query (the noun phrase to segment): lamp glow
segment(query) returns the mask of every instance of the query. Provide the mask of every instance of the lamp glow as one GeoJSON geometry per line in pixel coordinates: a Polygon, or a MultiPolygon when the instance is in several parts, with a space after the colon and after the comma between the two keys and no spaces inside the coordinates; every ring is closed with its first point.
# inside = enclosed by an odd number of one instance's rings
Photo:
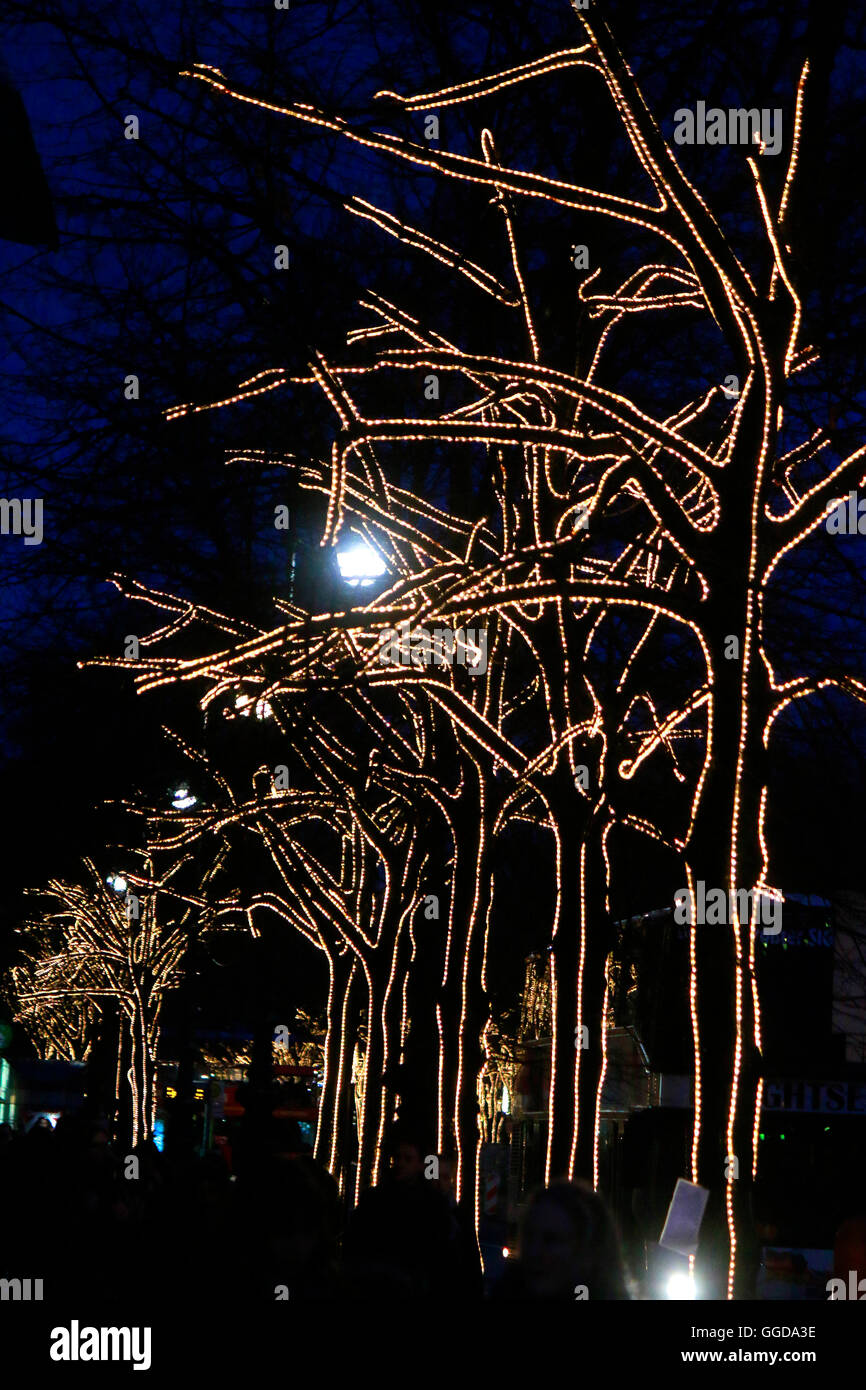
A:
{"type": "Polygon", "coordinates": [[[689,1274],[675,1273],[667,1280],[666,1293],[668,1298],[674,1300],[695,1300],[696,1292],[694,1278],[689,1274]]]}
{"type": "Polygon", "coordinates": [[[348,547],[337,552],[337,561],[341,577],[350,587],[367,587],[387,572],[387,568],[381,557],[364,540],[357,540],[348,547]]]}
{"type": "Polygon", "coordinates": [[[259,720],[263,720],[272,716],[273,712],[270,702],[263,698],[254,701],[252,696],[243,692],[235,698],[235,708],[241,717],[248,717],[254,709],[255,717],[259,720]]]}

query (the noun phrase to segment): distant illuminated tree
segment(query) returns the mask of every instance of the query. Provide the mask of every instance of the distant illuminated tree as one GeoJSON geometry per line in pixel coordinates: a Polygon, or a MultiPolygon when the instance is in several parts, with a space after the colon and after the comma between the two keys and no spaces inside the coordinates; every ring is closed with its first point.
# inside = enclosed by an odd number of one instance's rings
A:
{"type": "Polygon", "coordinates": [[[129,852],[127,857],[140,859],[140,870],[105,881],[92,861],[85,860],[86,879],[80,884],[51,879],[45,888],[30,891],[44,903],[44,911],[18,928],[24,961],[10,968],[6,987],[18,1021],[27,1029],[40,1056],[86,1061],[92,1046],[94,1025],[109,1004],[116,1004],[121,1022],[118,1038],[117,1099],[124,1075],[130,1089],[133,1145],[152,1136],[156,1099],[154,1087],[162,1006],[167,992],[180,984],[189,937],[190,914],[207,908],[203,898],[168,911],[173,894],[170,883],[179,863],[156,880],[152,858],[147,853],[129,852]]]}
{"type": "Polygon", "coordinates": [[[100,996],[94,992],[95,980],[90,953],[73,950],[64,924],[47,921],[29,931],[29,954],[24,962],[11,968],[4,988],[17,1011],[16,1018],[26,1029],[41,1060],[61,1060],[69,1062],[86,1062],[91,1055],[96,1024],[103,1011],[100,996]],[[69,988],[73,980],[83,987],[79,990],[69,988]]]}

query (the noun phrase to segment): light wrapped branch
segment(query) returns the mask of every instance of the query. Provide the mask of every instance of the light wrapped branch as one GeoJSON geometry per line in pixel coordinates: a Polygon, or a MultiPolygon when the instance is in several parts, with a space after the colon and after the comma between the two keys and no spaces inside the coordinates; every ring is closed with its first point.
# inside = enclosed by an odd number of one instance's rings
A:
{"type": "MultiPolygon", "coordinates": [[[[768,885],[766,745],[781,702],[807,695],[810,683],[777,686],[769,659],[765,593],[782,559],[818,527],[833,491],[864,479],[862,449],[814,481],[822,435],[783,444],[784,408],[795,378],[817,360],[800,342],[803,315],[784,226],[798,164],[808,68],[801,74],[785,187],[774,209],[756,158],[744,161],[772,268],[765,286],[746,266],[662,134],[605,22],[579,12],[587,44],[443,89],[400,99],[407,109],[468,101],[574,66],[601,76],[650,192],[626,197],[509,167],[483,130],[480,158],[427,149],[300,103],[277,105],[236,89],[218,69],[197,65],[188,75],[236,101],[315,127],[494,197],[513,284],[455,249],[356,197],[348,206],[412,251],[435,259],[505,319],[509,347],[488,351],[444,338],[430,320],[369,291],[361,302],[374,322],[348,334],[349,361],[314,360],[304,378],[267,368],[216,403],[178,407],[174,417],[278,389],[319,391],[337,418],[328,460],[241,454],[291,469],[301,488],[327,499],[321,544],[331,547],[347,528],[367,537],[389,567],[390,585],[368,603],[310,614],[279,600],[286,623],[248,630],[209,610],[125,588],[174,615],[149,656],[125,664],[142,691],[168,683],[200,682],[206,709],[243,690],[264,702],[298,749],[347,864],[345,879],[321,862],[300,823],[304,796],[280,812],[243,800],[235,815],[249,820],[273,854],[286,915],[330,953],[330,1027],[346,1030],[348,980],[337,981],[337,963],[352,959],[351,982],[364,978],[368,1005],[363,1114],[376,1113],[374,1149],[378,1155],[389,1100],[375,1073],[396,1045],[391,1010],[401,949],[408,952],[407,979],[418,979],[419,942],[410,925],[421,883],[440,874],[449,907],[438,1013],[440,1140],[450,1125],[458,1150],[458,1187],[477,1192],[477,1078],[485,1077],[486,971],[495,893],[491,846],[512,822],[529,822],[552,859],[556,891],[550,938],[551,1080],[546,1172],[595,1174],[609,976],[612,833],[626,829],[678,850],[690,893],[699,878],[735,893],[768,885]],[[620,223],[651,242],[645,263],[605,292],[599,267],[580,289],[596,336],[583,374],[548,365],[524,261],[517,207],[527,197],[620,223]],[[661,419],[604,380],[616,331],[643,313],[701,320],[718,355],[717,383],[732,364],[738,390],[683,380],[681,402],[661,419]],[[453,516],[396,483],[384,459],[395,444],[434,448],[457,468],[481,458],[486,514],[453,516]],[[412,630],[485,624],[490,652],[486,671],[382,662],[382,638],[403,623],[412,630]],[[433,418],[395,411],[395,393],[407,372],[448,373],[462,388],[461,404],[433,418]],[[653,822],[639,804],[638,783],[653,775],[673,791],[653,822]],[[203,657],[165,650],[188,639],[192,624],[216,635],[203,657]],[[364,897],[373,861],[384,868],[387,887],[372,904],[364,897]],[[451,852],[446,861],[424,818],[431,804],[451,852]],[[363,776],[355,747],[372,738],[377,756],[363,776]],[[322,692],[332,692],[328,713],[310,714],[322,692]],[[446,760],[455,780],[436,792],[446,760]],[[776,512],[779,487],[790,507],[776,512]]],[[[755,1151],[761,1093],[760,1014],[755,977],[756,918],[722,932],[693,923],[689,940],[695,1100],[691,1174],[713,1190],[707,1229],[725,1245],[728,1293],[734,1290],[738,1217],[747,1181],[735,1186],[727,1156],[755,1151]]],[[[364,1120],[364,1168],[376,1172],[364,1120]]],[[[209,834],[223,826],[208,811],[200,823],[209,834]]]]}
{"type": "Polygon", "coordinates": [[[71,1060],[86,1060],[92,1044],[93,1026],[111,1001],[125,1024],[118,1034],[118,1079],[124,1070],[130,1090],[133,1145],[152,1136],[156,1099],[154,1088],[161,1012],[166,993],[181,983],[183,958],[189,943],[187,921],[192,908],[188,906],[165,921],[164,895],[171,895],[169,883],[179,865],[156,878],[151,855],[127,851],[129,858],[141,860],[139,873],[130,872],[123,892],[108,886],[91,860],[84,860],[85,880],[80,884],[51,879],[45,888],[30,891],[47,905],[45,912],[19,927],[25,961],[9,970],[8,991],[20,1020],[48,1056],[65,1056],[71,1060]]]}

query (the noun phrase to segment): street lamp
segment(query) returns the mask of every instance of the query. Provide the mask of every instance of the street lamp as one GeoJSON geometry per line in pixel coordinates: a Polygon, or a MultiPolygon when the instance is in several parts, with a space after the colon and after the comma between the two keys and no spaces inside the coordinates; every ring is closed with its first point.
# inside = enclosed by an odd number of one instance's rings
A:
{"type": "Polygon", "coordinates": [[[696,1298],[696,1288],[693,1276],[689,1273],[681,1272],[675,1272],[669,1277],[666,1287],[667,1298],[674,1300],[692,1300],[696,1298]]]}
{"type": "Polygon", "coordinates": [[[248,717],[254,711],[256,719],[262,720],[272,717],[273,713],[272,707],[269,701],[262,697],[254,701],[253,695],[242,693],[236,696],[235,707],[241,717],[248,717]]]}
{"type": "Polygon", "coordinates": [[[337,552],[337,562],[342,580],[350,587],[367,587],[387,572],[387,567],[379,554],[364,539],[357,539],[337,552]]]}

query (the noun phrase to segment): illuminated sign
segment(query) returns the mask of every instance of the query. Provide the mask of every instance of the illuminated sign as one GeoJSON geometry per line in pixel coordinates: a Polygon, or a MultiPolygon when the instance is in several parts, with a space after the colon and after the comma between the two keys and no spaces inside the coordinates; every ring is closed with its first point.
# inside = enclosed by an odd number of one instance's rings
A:
{"type": "Polygon", "coordinates": [[[866,1114],[866,1082],[848,1081],[827,1082],[798,1079],[781,1081],[767,1081],[763,1098],[763,1110],[784,1113],[848,1114],[866,1114]]]}

